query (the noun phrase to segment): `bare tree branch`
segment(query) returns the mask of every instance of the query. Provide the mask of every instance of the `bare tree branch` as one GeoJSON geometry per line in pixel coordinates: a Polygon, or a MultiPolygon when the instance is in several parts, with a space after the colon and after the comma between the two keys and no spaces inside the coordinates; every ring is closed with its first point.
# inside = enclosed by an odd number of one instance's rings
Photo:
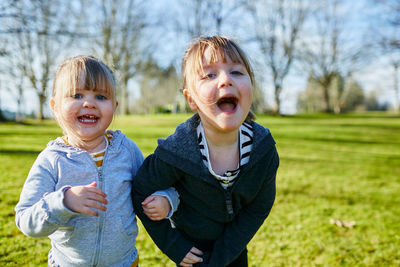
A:
{"type": "Polygon", "coordinates": [[[254,24],[256,40],[261,50],[264,62],[271,74],[274,87],[274,96],[275,104],[272,111],[277,114],[280,113],[280,98],[283,88],[283,83],[291,68],[297,52],[297,43],[299,39],[299,35],[302,30],[303,26],[308,14],[308,9],[305,5],[303,0],[289,1],[275,1],[261,0],[257,1],[248,1],[247,8],[250,12],[254,20],[254,24]]]}

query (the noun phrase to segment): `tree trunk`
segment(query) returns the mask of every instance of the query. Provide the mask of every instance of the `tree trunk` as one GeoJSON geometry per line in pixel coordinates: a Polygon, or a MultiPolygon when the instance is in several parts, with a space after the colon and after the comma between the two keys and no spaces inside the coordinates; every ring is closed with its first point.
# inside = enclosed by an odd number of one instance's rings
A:
{"type": "Polygon", "coordinates": [[[393,64],[394,68],[394,91],[395,95],[394,104],[394,111],[397,113],[399,113],[400,109],[399,100],[400,102],[399,97],[400,94],[399,89],[400,91],[399,85],[399,81],[398,72],[399,64],[397,63],[395,63],[393,64]]]}
{"type": "Polygon", "coordinates": [[[282,88],[281,87],[279,84],[275,84],[275,88],[274,101],[274,105],[272,109],[272,113],[275,115],[280,115],[280,93],[282,88]]]}
{"type": "Polygon", "coordinates": [[[38,120],[43,120],[44,118],[43,112],[43,108],[45,104],[46,100],[46,96],[44,94],[40,94],[38,95],[39,99],[39,106],[37,116],[36,116],[38,120]]]}
{"type": "Polygon", "coordinates": [[[128,103],[129,99],[128,89],[127,89],[129,77],[123,77],[121,80],[120,95],[121,97],[119,103],[119,114],[124,115],[126,115],[130,113],[129,111],[129,107],[128,103]]]}
{"type": "Polygon", "coordinates": [[[323,112],[328,113],[330,112],[329,101],[330,103],[329,90],[329,85],[325,84],[323,84],[322,87],[323,90],[324,104],[323,112]]]}

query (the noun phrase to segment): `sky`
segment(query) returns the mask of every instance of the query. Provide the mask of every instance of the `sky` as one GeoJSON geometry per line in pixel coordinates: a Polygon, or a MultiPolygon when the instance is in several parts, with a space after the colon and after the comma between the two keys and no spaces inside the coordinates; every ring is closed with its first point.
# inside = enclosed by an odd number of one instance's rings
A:
{"type": "MultiPolygon", "coordinates": [[[[356,80],[360,83],[367,94],[371,91],[377,91],[380,102],[393,104],[394,94],[393,85],[394,87],[393,72],[389,57],[379,57],[365,63],[355,75],[356,80]]],[[[357,34],[363,32],[362,29],[368,31],[368,27],[371,27],[371,22],[378,28],[380,23],[379,14],[382,11],[377,8],[371,8],[370,4],[374,2],[367,0],[359,0],[357,1],[344,1],[346,5],[343,12],[353,11],[349,22],[351,26],[351,32],[347,33],[349,37],[354,38],[354,42],[362,42],[362,37],[357,34]]],[[[166,40],[160,48],[154,52],[154,57],[158,59],[161,65],[166,66],[172,62],[179,71],[180,59],[189,40],[183,36],[171,31],[162,31],[160,41],[166,40]]],[[[283,85],[284,89],[281,96],[282,113],[289,114],[294,114],[296,110],[297,95],[306,88],[306,75],[294,69],[290,74],[285,81],[283,85]]],[[[241,42],[245,51],[247,51],[258,71],[257,73],[262,83],[263,90],[265,94],[265,100],[272,105],[273,91],[269,76],[261,62],[256,62],[259,57],[256,53],[252,53],[255,49],[254,44],[241,42]]],[[[15,98],[6,90],[4,85],[5,81],[1,78],[0,83],[0,106],[2,110],[16,111],[16,107],[15,98]]],[[[24,91],[24,103],[23,112],[30,113],[37,108],[37,96],[33,91],[28,89],[24,91]]],[[[163,10],[167,19],[177,15],[168,8],[170,1],[164,0],[156,1],[157,6],[154,6],[153,12],[163,10]]],[[[245,32],[237,31],[234,26],[223,28],[222,34],[235,37],[241,40],[245,39],[245,32]]],[[[134,96],[139,96],[137,83],[131,81],[130,90],[134,96]]],[[[50,116],[51,113],[47,105],[45,109],[45,115],[50,116]]],[[[81,54],[90,53],[90,51],[81,50],[75,52],[81,54]]],[[[239,23],[245,23],[247,18],[243,18],[239,23]]]]}

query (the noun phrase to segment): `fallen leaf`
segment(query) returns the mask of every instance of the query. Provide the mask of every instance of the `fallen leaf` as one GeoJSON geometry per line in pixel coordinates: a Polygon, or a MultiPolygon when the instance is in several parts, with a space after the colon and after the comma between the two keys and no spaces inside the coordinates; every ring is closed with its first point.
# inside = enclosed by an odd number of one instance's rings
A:
{"type": "Polygon", "coordinates": [[[356,222],[354,221],[344,221],[337,219],[330,218],[330,223],[339,227],[352,228],[356,225],[356,222]]]}

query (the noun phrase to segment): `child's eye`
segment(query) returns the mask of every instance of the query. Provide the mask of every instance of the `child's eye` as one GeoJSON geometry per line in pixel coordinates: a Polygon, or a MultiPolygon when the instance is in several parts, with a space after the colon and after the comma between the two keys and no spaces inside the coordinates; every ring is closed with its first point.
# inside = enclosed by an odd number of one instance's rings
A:
{"type": "Polygon", "coordinates": [[[236,75],[242,75],[244,74],[240,71],[231,71],[231,74],[236,75]]]}
{"type": "Polygon", "coordinates": [[[82,95],[77,93],[77,94],[72,95],[73,98],[76,99],[81,99],[83,96],[82,95]]]}
{"type": "Polygon", "coordinates": [[[106,96],[102,95],[96,95],[96,99],[99,100],[105,100],[108,98],[106,96]]]}
{"type": "Polygon", "coordinates": [[[212,73],[207,73],[201,78],[204,79],[211,79],[216,77],[216,74],[212,73]]]}

